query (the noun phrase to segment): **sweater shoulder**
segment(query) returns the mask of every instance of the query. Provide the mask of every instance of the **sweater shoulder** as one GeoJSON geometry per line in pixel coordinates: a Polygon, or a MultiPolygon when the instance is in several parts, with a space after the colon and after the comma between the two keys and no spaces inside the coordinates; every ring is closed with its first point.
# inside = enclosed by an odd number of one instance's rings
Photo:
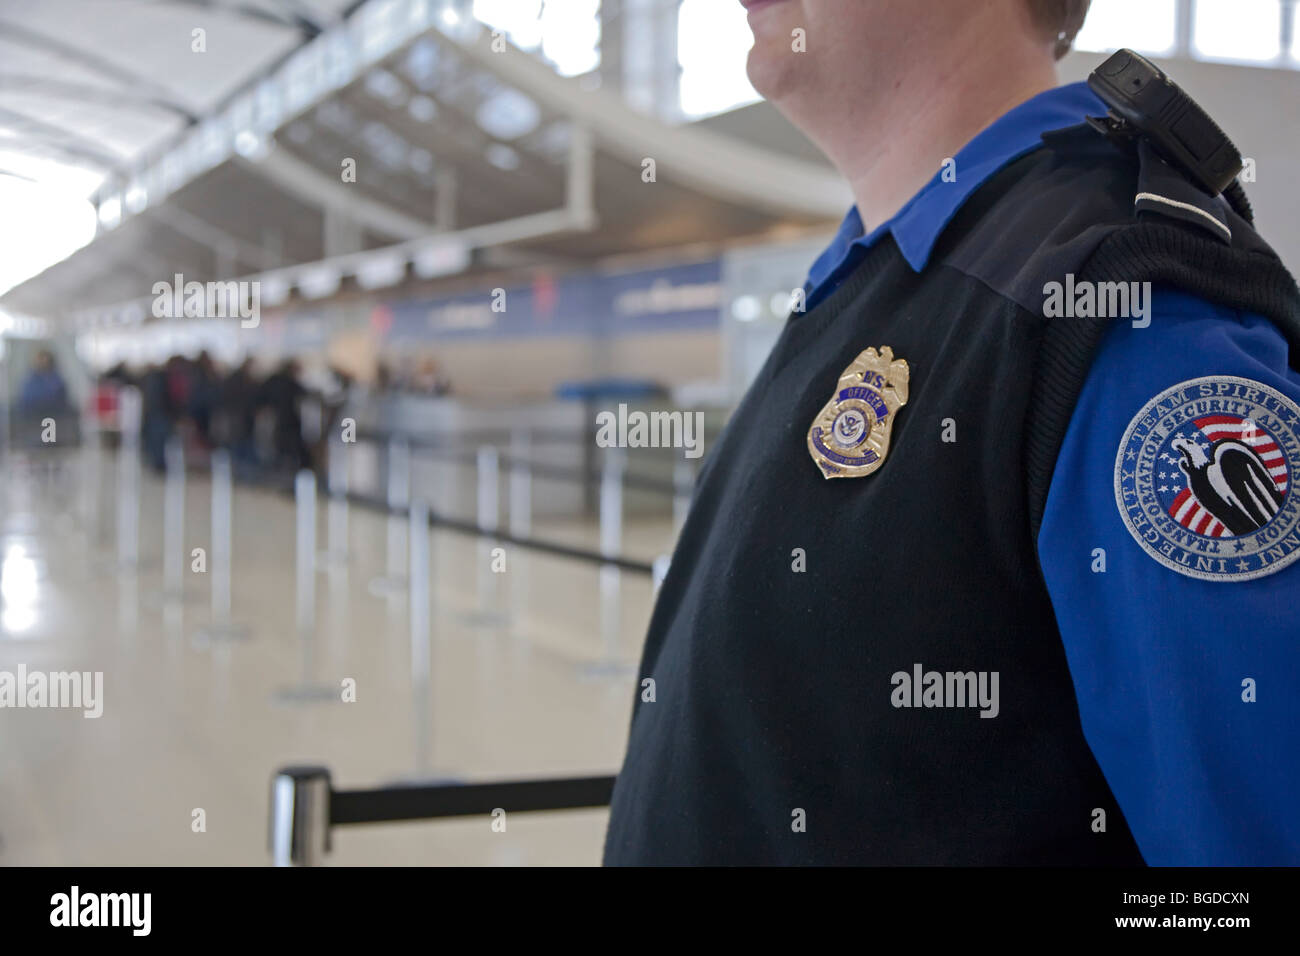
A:
{"type": "Polygon", "coordinates": [[[1157,261],[1161,270],[1177,272],[1177,264],[1200,265],[1210,256],[1281,268],[1276,256],[1249,223],[1232,210],[1225,198],[1206,196],[1146,147],[1125,147],[1112,142],[1085,124],[1045,135],[1043,146],[1006,167],[978,190],[948,226],[938,247],[936,261],[973,277],[1035,315],[1042,312],[1044,283],[1083,274],[1095,259],[1108,260],[1141,254],[1142,262],[1133,262],[1133,280],[1149,261],[1157,261]]]}

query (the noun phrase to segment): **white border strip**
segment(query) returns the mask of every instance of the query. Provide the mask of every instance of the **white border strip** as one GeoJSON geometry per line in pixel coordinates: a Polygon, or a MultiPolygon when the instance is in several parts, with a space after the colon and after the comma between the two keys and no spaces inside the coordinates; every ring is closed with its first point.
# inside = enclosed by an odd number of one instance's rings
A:
{"type": "Polygon", "coordinates": [[[1209,213],[1194,205],[1174,200],[1154,193],[1143,192],[1138,194],[1135,199],[1135,205],[1141,201],[1146,200],[1163,203],[1177,208],[1199,214],[1225,233],[1231,242],[1232,235],[1229,227],[1209,213]]]}

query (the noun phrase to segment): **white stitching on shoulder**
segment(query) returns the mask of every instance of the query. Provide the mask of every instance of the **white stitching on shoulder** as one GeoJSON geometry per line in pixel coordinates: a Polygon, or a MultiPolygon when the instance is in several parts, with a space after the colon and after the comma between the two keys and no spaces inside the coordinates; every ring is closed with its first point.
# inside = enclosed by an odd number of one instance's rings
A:
{"type": "Polygon", "coordinates": [[[1212,215],[1204,210],[1194,205],[1177,201],[1154,193],[1144,192],[1136,195],[1135,204],[1144,200],[1159,202],[1178,208],[1196,213],[1202,216],[1226,233],[1230,241],[1232,237],[1230,228],[1212,215]]]}

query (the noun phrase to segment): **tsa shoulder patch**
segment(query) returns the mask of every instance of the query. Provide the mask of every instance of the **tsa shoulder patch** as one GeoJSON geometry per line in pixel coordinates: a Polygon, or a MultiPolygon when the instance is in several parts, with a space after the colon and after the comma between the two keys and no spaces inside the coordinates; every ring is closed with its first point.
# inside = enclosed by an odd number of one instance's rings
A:
{"type": "Polygon", "coordinates": [[[1289,494],[1289,483],[1300,463],[1300,406],[1283,394],[1259,382],[1232,376],[1208,376],[1179,383],[1155,396],[1133,417],[1121,441],[1115,464],[1114,486],[1118,508],[1133,539],[1156,561],[1186,576],[1211,581],[1245,581],[1269,575],[1300,559],[1300,496],[1289,494]]]}

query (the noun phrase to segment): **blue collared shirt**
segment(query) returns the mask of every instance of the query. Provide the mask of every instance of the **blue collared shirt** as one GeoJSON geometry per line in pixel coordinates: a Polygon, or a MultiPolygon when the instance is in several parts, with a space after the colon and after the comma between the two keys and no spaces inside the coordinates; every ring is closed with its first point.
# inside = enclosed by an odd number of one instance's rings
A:
{"type": "MultiPolygon", "coordinates": [[[[1112,322],[1094,359],[1058,458],[1037,546],[1073,680],[1084,733],[1147,862],[1154,865],[1300,865],[1300,600],[1300,561],[1266,576],[1235,582],[1205,580],[1175,572],[1154,559],[1132,536],[1119,510],[1114,489],[1116,452],[1134,415],[1167,388],[1205,376],[1235,376],[1265,385],[1300,403],[1300,375],[1288,367],[1286,342],[1279,330],[1264,318],[1223,308],[1171,288],[1154,287],[1148,328],[1112,322]]],[[[981,132],[954,157],[957,179],[945,181],[942,170],[893,217],[866,236],[857,209],[850,210],[833,242],[812,266],[805,289],[808,310],[824,299],[855,269],[868,249],[889,233],[913,270],[923,270],[942,231],[970,196],[995,172],[1041,145],[1042,133],[1073,126],[1107,110],[1083,82],[1045,92],[1018,106],[981,132]]]]}
{"type": "Polygon", "coordinates": [[[890,232],[907,263],[919,273],[928,263],[933,247],[949,222],[984,182],[1012,161],[1042,146],[1042,133],[1078,125],[1085,115],[1104,115],[1107,109],[1083,82],[1040,93],[993,122],[953,157],[958,176],[945,181],[942,169],[889,220],[866,235],[857,207],[850,209],[833,241],[811,266],[806,286],[806,310],[810,310],[852,273],[865,254],[883,235],[890,232]]]}

